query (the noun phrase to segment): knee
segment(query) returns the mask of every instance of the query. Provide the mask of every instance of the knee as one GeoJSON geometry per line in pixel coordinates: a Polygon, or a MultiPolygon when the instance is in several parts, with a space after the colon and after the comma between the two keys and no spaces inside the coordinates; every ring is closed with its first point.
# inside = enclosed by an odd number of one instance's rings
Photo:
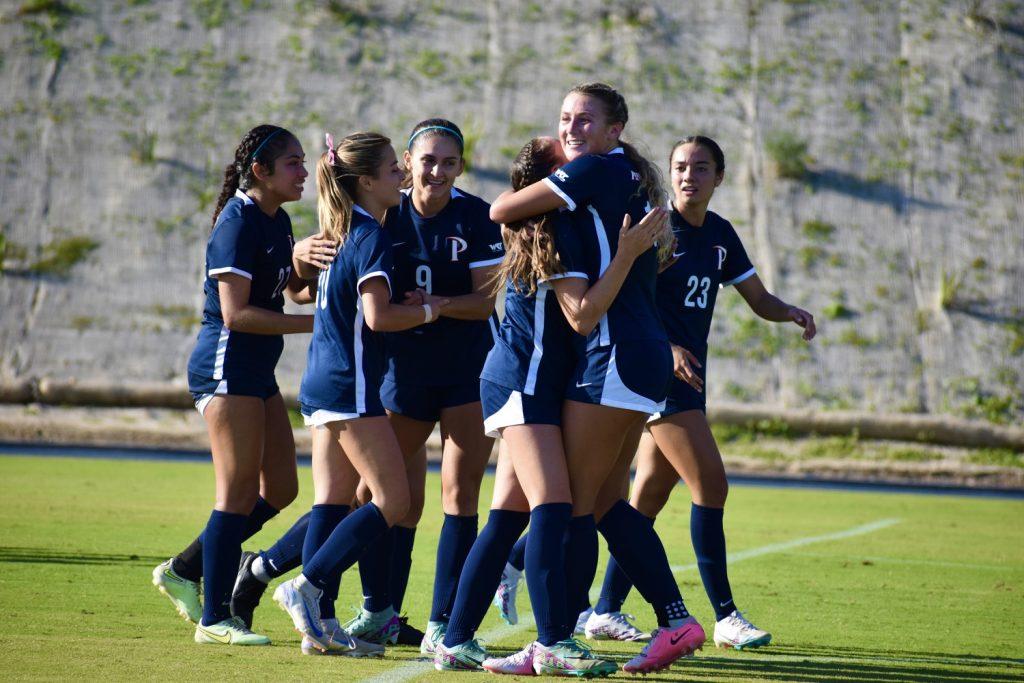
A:
{"type": "Polygon", "coordinates": [[[215,508],[222,511],[236,514],[249,515],[252,511],[259,496],[258,481],[248,482],[236,482],[217,496],[215,508]]]}
{"type": "Polygon", "coordinates": [[[453,484],[445,487],[442,496],[443,509],[446,513],[460,515],[471,515],[477,513],[479,494],[479,487],[463,481],[458,481],[453,484]]]}
{"type": "Polygon", "coordinates": [[[410,494],[407,486],[388,485],[381,491],[380,495],[373,495],[373,501],[387,521],[389,527],[407,519],[410,508],[410,494]]]}
{"type": "Polygon", "coordinates": [[[290,505],[296,499],[298,492],[298,483],[297,478],[292,478],[288,481],[275,481],[272,485],[268,485],[263,493],[263,498],[271,505],[278,510],[282,510],[290,505]]]}
{"type": "Polygon", "coordinates": [[[692,492],[694,502],[705,507],[724,508],[726,501],[729,487],[727,478],[723,472],[718,476],[706,478],[702,478],[699,486],[699,490],[692,492]]]}

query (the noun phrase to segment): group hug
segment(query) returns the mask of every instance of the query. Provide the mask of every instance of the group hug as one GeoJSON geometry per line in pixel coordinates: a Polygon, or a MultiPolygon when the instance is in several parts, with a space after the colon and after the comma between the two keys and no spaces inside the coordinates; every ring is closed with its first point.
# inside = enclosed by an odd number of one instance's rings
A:
{"type": "MultiPolygon", "coordinates": [[[[299,568],[273,592],[273,600],[293,619],[304,655],[381,656],[389,643],[418,645],[439,670],[481,670],[514,675],[607,676],[619,667],[576,637],[637,641],[637,654],[621,667],[630,674],[657,671],[703,647],[707,633],[687,609],[654,522],[681,478],[691,494],[690,536],[704,588],[715,612],[714,644],[742,649],[767,645],[772,638],[740,612],[729,585],[723,515],[729,486],[723,462],[705,416],[705,382],[711,321],[719,289],[733,285],[755,314],[768,321],[796,323],[806,341],[816,335],[813,316],[767,292],[732,225],[708,207],[725,174],[726,158],[718,142],[701,135],[683,137],[666,152],[667,176],[623,138],[630,115],[623,95],[604,83],[584,83],[569,90],[558,111],[557,136],[528,140],[511,164],[509,188],[490,203],[456,187],[466,165],[464,136],[457,124],[442,118],[425,119],[397,143],[377,131],[326,137],[315,171],[318,225],[314,235],[296,242],[284,204],[301,199],[309,175],[299,138],[280,126],[260,125],[246,133],[227,167],[206,250],[203,321],[188,367],[188,386],[208,428],[217,494],[206,527],[188,547],[153,570],[153,583],[194,626],[197,644],[268,645],[253,625],[255,609],[271,581],[299,568]],[[267,551],[243,553],[242,544],[297,497],[296,443],[275,375],[285,333],[312,333],[298,399],[311,435],[314,505],[267,551]],[[402,611],[426,490],[426,442],[436,426],[441,434],[441,523],[429,619],[418,628],[402,611]],[[490,656],[475,636],[492,602],[509,624],[517,622],[516,592],[525,578],[537,636],[510,656],[490,656]],[[342,624],[334,610],[342,575],[357,564],[364,602],[357,616],[342,624]],[[658,628],[641,632],[620,609],[633,585],[651,608],[658,628]],[[490,514],[481,529],[478,520],[479,494],[495,439],[500,439],[490,514]],[[611,554],[596,603],[590,597],[598,567],[599,535],[611,554]],[[284,297],[313,309],[313,313],[284,313],[284,297]],[[505,298],[502,319],[494,311],[499,293],[505,298]]],[[[661,529],[677,543],[681,529],[661,529]]]]}

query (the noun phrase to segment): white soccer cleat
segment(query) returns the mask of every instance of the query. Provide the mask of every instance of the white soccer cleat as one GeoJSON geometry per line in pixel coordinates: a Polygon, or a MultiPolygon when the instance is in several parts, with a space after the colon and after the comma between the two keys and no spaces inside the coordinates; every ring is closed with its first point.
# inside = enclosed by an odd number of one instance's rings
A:
{"type": "Polygon", "coordinates": [[[383,656],[385,647],[381,645],[367,642],[350,635],[344,630],[336,618],[322,620],[323,627],[329,638],[328,650],[324,651],[308,637],[304,635],[300,649],[304,655],[321,656],[375,657],[383,656]]]}
{"type": "Polygon", "coordinates": [[[636,618],[631,615],[620,612],[611,612],[599,615],[596,611],[591,613],[585,624],[586,639],[601,640],[634,641],[646,641],[651,639],[650,634],[644,632],[637,628],[629,621],[636,618]]]}
{"type": "Polygon", "coordinates": [[[716,623],[714,631],[714,642],[717,647],[733,648],[739,650],[764,646],[768,645],[771,641],[771,634],[754,626],[739,610],[734,610],[731,614],[716,623]]]}
{"type": "Polygon", "coordinates": [[[331,641],[330,634],[325,632],[320,618],[319,601],[322,591],[318,589],[307,581],[301,575],[295,579],[280,584],[274,592],[273,599],[292,619],[295,629],[308,639],[323,652],[328,652],[331,641]]]}
{"type": "Polygon", "coordinates": [[[501,619],[509,625],[515,625],[519,622],[516,605],[516,595],[522,579],[523,572],[517,569],[507,562],[502,574],[501,579],[493,600],[494,606],[498,609],[501,619]]]}
{"type": "Polygon", "coordinates": [[[585,635],[586,631],[586,624],[590,616],[593,612],[593,607],[589,607],[579,614],[575,625],[573,635],[585,635]]]}

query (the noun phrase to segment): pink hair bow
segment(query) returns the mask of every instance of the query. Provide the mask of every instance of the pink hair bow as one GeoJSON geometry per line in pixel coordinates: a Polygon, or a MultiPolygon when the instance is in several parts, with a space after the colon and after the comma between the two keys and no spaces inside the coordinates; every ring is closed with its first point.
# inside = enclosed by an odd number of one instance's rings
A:
{"type": "Polygon", "coordinates": [[[335,148],[333,136],[329,133],[325,133],[325,139],[328,150],[328,160],[329,164],[334,165],[336,161],[335,148]]]}

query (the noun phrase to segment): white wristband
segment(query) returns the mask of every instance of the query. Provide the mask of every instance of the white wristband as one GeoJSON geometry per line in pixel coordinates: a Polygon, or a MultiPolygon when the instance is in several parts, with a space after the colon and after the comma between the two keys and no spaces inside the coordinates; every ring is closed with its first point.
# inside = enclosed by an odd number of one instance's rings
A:
{"type": "Polygon", "coordinates": [[[433,320],[433,316],[431,306],[427,304],[423,304],[422,306],[424,310],[425,318],[424,322],[427,323],[431,322],[433,320]]]}

